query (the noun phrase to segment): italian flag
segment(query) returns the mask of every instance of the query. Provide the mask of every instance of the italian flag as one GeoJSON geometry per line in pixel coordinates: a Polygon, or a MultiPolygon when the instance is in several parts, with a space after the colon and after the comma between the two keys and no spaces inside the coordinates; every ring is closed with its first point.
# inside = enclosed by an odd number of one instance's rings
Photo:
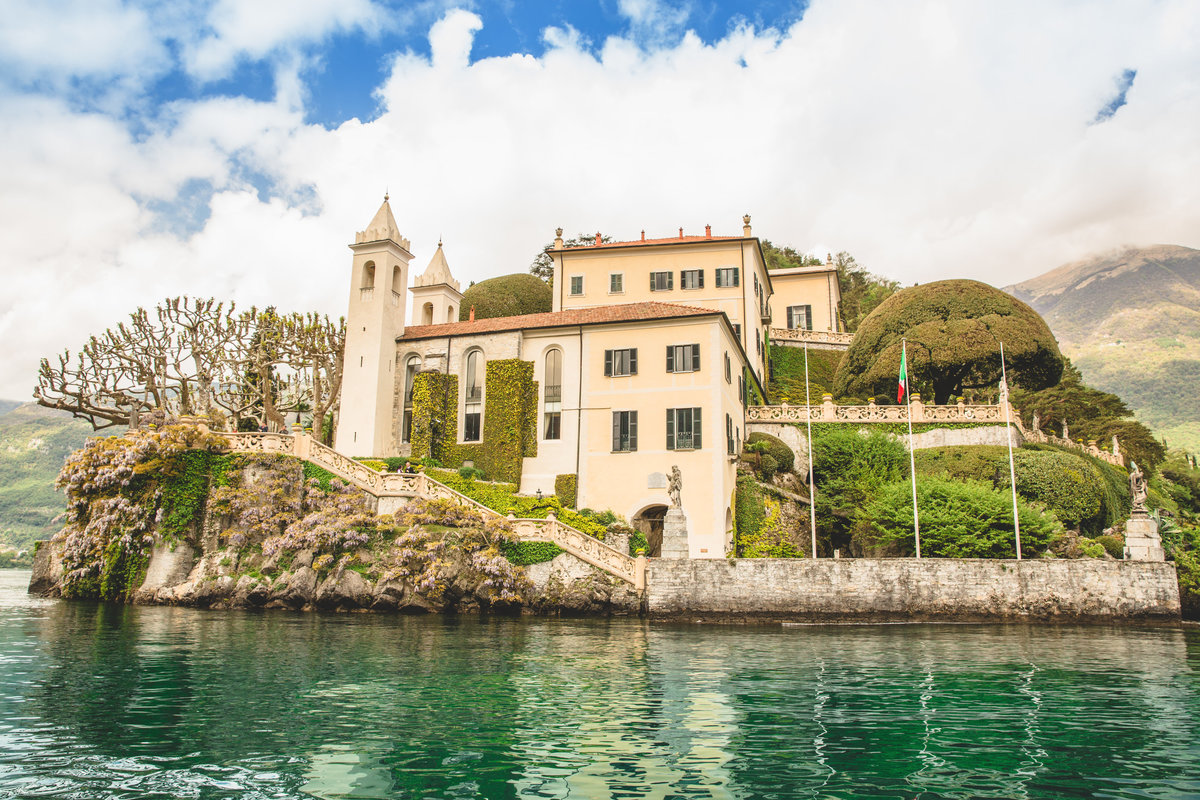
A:
{"type": "Polygon", "coordinates": [[[899,369],[897,403],[902,403],[906,391],[907,381],[906,350],[902,348],[902,356],[899,369]]]}

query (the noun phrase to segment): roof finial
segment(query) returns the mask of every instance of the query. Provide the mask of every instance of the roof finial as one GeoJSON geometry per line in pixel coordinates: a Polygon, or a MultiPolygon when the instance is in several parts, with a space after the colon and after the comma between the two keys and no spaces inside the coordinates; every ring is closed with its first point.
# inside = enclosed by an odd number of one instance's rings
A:
{"type": "Polygon", "coordinates": [[[443,245],[443,243],[442,236],[439,234],[438,248],[441,249],[443,245]]]}
{"type": "Polygon", "coordinates": [[[388,188],[385,187],[385,191],[384,200],[385,204],[389,199],[389,193],[388,188]]]}

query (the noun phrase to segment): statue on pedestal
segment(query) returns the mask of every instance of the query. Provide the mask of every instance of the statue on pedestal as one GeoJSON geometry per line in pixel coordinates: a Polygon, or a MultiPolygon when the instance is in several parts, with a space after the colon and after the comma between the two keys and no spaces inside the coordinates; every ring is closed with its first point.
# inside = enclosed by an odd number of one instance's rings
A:
{"type": "Polygon", "coordinates": [[[1135,462],[1131,461],[1130,481],[1132,500],[1132,514],[1148,515],[1146,504],[1148,490],[1146,478],[1135,462]]]}
{"type": "Polygon", "coordinates": [[[669,478],[668,492],[671,502],[673,508],[681,508],[681,489],[682,481],[680,468],[675,464],[672,468],[669,478]]]}

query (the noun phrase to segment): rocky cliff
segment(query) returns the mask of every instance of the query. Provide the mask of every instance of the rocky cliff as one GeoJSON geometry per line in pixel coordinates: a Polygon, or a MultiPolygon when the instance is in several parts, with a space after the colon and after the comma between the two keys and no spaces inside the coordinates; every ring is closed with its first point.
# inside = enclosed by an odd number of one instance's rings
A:
{"type": "Polygon", "coordinates": [[[267,454],[221,454],[220,443],[193,429],[176,426],[92,443],[69,458],[58,483],[68,494],[67,525],[37,550],[30,590],[41,595],[204,607],[398,611],[426,613],[487,611],[550,614],[635,614],[641,611],[641,597],[633,587],[543,542],[517,542],[506,521],[445,500],[415,500],[392,515],[375,515],[365,494],[294,458],[267,454]]]}

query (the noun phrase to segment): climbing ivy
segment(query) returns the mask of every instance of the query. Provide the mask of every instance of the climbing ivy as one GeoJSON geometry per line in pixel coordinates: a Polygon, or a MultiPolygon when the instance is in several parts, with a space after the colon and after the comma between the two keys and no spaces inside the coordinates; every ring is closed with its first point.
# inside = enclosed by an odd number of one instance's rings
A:
{"type": "Polygon", "coordinates": [[[512,564],[522,566],[536,564],[552,560],[564,551],[559,547],[551,542],[519,541],[502,540],[498,546],[501,552],[512,564]]]}
{"type": "Polygon", "coordinates": [[[577,475],[573,473],[556,475],[555,481],[555,494],[562,506],[569,508],[575,508],[577,504],[577,475]]]}
{"type": "Polygon", "coordinates": [[[213,454],[204,450],[189,450],[175,455],[166,460],[166,464],[162,472],[162,520],[158,527],[160,534],[182,540],[202,518],[208,494],[209,479],[213,454]]]}

